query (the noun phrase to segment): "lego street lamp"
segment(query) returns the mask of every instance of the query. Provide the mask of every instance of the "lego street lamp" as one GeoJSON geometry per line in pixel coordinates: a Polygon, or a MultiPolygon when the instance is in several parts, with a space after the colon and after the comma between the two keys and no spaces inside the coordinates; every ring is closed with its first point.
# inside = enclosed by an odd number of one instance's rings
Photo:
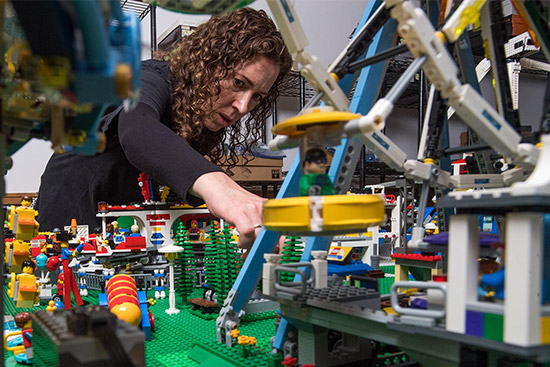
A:
{"type": "Polygon", "coordinates": [[[170,280],[169,301],[169,308],[165,312],[169,314],[176,314],[181,311],[175,308],[175,299],[174,276],[174,263],[178,253],[184,251],[182,247],[174,245],[170,245],[168,246],[164,246],[159,248],[159,252],[164,254],[166,258],[169,262],[169,276],[170,280]]]}

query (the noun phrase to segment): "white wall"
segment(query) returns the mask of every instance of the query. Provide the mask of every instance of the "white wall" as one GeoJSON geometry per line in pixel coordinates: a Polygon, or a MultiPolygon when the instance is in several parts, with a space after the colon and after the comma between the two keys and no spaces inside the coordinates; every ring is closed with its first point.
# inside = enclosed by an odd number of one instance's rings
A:
{"type": "Polygon", "coordinates": [[[53,152],[51,148],[51,143],[43,140],[33,139],[12,155],[13,163],[13,167],[7,173],[5,177],[5,189],[6,193],[30,193],[37,192],[40,184],[40,178],[45,168],[46,164],[53,152]]]}

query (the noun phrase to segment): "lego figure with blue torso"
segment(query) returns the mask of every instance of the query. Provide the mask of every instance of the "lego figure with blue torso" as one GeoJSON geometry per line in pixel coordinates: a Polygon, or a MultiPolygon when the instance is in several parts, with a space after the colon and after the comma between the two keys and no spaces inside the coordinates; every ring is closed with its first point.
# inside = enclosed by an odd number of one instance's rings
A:
{"type": "Polygon", "coordinates": [[[131,237],[139,237],[143,236],[141,235],[139,226],[137,224],[133,224],[130,229],[131,233],[130,233],[126,236],[131,237]]]}
{"type": "Polygon", "coordinates": [[[303,173],[299,183],[299,196],[335,195],[337,191],[334,187],[328,175],[326,174],[327,158],[325,151],[317,148],[307,150],[303,163],[303,173]]]}
{"type": "Polygon", "coordinates": [[[66,310],[71,309],[71,292],[78,306],[84,305],[83,303],[78,286],[75,279],[71,268],[73,265],[71,261],[76,254],[81,252],[85,244],[80,244],[76,247],[74,255],[69,249],[69,240],[73,237],[71,233],[59,231],[55,235],[55,242],[60,242],[61,253],[61,257],[63,268],[64,277],[63,298],[66,310]]]}

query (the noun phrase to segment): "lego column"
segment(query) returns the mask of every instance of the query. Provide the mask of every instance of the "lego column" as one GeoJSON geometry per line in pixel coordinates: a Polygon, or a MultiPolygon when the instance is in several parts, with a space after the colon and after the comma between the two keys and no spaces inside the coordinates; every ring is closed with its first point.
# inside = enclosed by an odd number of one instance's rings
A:
{"type": "Polygon", "coordinates": [[[328,273],[327,264],[328,266],[327,257],[327,251],[317,250],[319,251],[312,251],[313,260],[311,262],[313,267],[315,271],[314,286],[315,289],[324,288],[328,287],[328,273]]]}
{"type": "Polygon", "coordinates": [[[479,236],[478,219],[477,215],[456,215],[451,217],[450,222],[448,258],[448,294],[446,304],[446,327],[448,331],[464,333],[466,324],[466,307],[467,303],[474,303],[477,299],[478,277],[478,265],[477,261],[479,250],[479,236]]]}
{"type": "Polygon", "coordinates": [[[506,217],[505,265],[506,269],[505,282],[504,323],[504,342],[527,346],[541,343],[541,325],[542,255],[541,257],[543,234],[543,213],[508,213],[506,217]]]}
{"type": "Polygon", "coordinates": [[[328,352],[327,348],[328,342],[328,329],[319,326],[311,325],[304,325],[300,324],[298,331],[298,343],[299,347],[298,354],[298,360],[301,365],[309,364],[318,367],[328,366],[328,352]]]}

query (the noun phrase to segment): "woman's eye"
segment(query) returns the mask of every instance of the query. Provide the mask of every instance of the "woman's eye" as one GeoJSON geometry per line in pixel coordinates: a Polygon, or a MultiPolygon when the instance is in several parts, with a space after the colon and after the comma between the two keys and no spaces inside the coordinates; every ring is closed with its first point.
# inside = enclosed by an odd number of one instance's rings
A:
{"type": "Polygon", "coordinates": [[[235,87],[240,88],[244,87],[245,83],[242,80],[238,79],[234,79],[234,83],[235,87]]]}
{"type": "Polygon", "coordinates": [[[255,94],[254,93],[253,98],[256,102],[260,102],[262,100],[262,96],[259,94],[255,94]]]}

